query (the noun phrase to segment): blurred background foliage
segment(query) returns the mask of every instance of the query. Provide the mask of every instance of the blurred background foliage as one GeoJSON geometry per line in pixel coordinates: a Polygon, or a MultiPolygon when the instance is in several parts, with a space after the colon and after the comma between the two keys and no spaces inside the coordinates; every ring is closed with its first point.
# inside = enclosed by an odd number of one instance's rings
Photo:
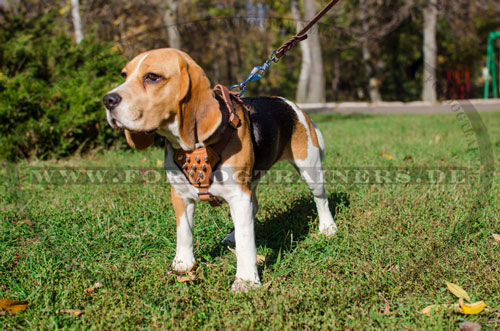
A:
{"type": "MultiPolygon", "coordinates": [[[[145,50],[170,46],[168,30],[175,25],[183,49],[202,66],[213,83],[232,85],[244,79],[253,66],[262,64],[272,50],[297,31],[297,27],[308,20],[297,20],[292,11],[293,1],[255,0],[187,0],[183,1],[163,0],[80,0],[78,5],[85,37],[79,44],[74,41],[74,27],[71,1],[31,0],[0,1],[0,122],[0,159],[61,157],[99,148],[109,148],[118,134],[107,128],[104,109],[100,102],[106,91],[122,81],[119,72],[128,59],[145,50]],[[167,16],[172,14],[172,3],[176,4],[174,23],[167,16]]],[[[325,85],[326,101],[369,101],[370,76],[376,78],[382,99],[405,101],[420,100],[423,76],[422,33],[423,27],[422,8],[429,4],[424,0],[342,0],[321,22],[314,31],[320,38],[325,85]],[[369,57],[362,56],[369,51],[369,57]]],[[[491,31],[500,29],[500,5],[497,0],[440,0],[437,30],[437,91],[439,100],[447,98],[446,75],[448,71],[467,68],[471,76],[471,97],[480,97],[482,86],[481,70],[484,66],[487,35],[491,31]]],[[[278,95],[294,99],[301,66],[301,52],[298,45],[269,70],[260,82],[249,85],[247,95],[278,95]]],[[[327,0],[315,1],[318,9],[326,4],[327,0]]]]}
{"type": "Polygon", "coordinates": [[[0,158],[11,160],[33,156],[41,158],[67,156],[77,152],[83,152],[102,146],[110,146],[117,133],[103,129],[107,126],[101,101],[102,95],[113,85],[122,80],[120,76],[116,74],[126,62],[126,58],[118,53],[109,42],[97,42],[90,37],[80,44],[75,44],[67,34],[60,21],[57,12],[51,11],[30,16],[25,13],[17,15],[3,14],[0,32],[0,129],[0,158]]]}

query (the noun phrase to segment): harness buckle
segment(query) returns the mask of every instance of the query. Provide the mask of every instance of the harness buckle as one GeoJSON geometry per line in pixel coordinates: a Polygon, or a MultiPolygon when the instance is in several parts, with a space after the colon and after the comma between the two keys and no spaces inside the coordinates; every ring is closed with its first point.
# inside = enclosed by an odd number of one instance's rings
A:
{"type": "Polygon", "coordinates": [[[239,118],[236,114],[237,113],[231,112],[229,116],[228,124],[234,129],[237,129],[241,124],[241,122],[239,118]]]}

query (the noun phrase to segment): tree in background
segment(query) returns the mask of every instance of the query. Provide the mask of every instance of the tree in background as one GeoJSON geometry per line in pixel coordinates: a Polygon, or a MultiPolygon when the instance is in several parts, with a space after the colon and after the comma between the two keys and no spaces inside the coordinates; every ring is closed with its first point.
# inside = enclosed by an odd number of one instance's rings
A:
{"type": "Polygon", "coordinates": [[[71,0],[72,9],[71,11],[72,15],[72,19],[75,33],[75,40],[78,45],[82,40],[84,36],[83,28],[80,15],[79,6],[80,8],[79,1],[80,0],[71,0]]]}
{"type": "MultiPolygon", "coordinates": [[[[307,102],[311,103],[318,102],[325,102],[325,78],[320,39],[317,30],[311,30],[308,34],[308,38],[300,43],[302,56],[301,67],[297,85],[296,102],[307,102]]],[[[296,23],[303,22],[307,24],[317,12],[317,8],[314,0],[303,0],[303,21],[301,18],[298,0],[292,0],[292,13],[296,23]]],[[[301,24],[297,24],[297,31],[302,28],[301,24]]]]}
{"type": "Polygon", "coordinates": [[[424,101],[433,102],[437,100],[436,88],[437,80],[436,74],[437,56],[437,49],[436,34],[438,10],[437,5],[437,0],[428,0],[427,4],[424,5],[423,12],[423,68],[424,72],[423,79],[423,84],[422,97],[424,101]]]}
{"type": "Polygon", "coordinates": [[[368,85],[369,94],[371,102],[378,102],[383,101],[379,91],[380,80],[376,78],[375,72],[375,68],[372,62],[372,58],[369,46],[369,35],[370,33],[367,15],[368,15],[367,11],[366,0],[359,0],[360,10],[360,17],[362,29],[361,43],[363,60],[365,67],[366,72],[369,78],[368,85]]]}
{"type": "MultiPolygon", "coordinates": [[[[384,57],[388,53],[393,52],[394,44],[387,41],[390,36],[397,34],[399,29],[407,24],[414,8],[414,0],[398,0],[387,2],[376,0],[352,0],[343,2],[335,11],[331,24],[334,26],[330,29],[341,31],[330,38],[335,42],[329,42],[329,49],[336,47],[339,53],[333,61],[332,68],[336,73],[332,79],[332,88],[338,89],[342,84],[342,80],[334,77],[339,74],[345,76],[345,72],[339,69],[346,67],[338,65],[339,60],[345,63],[346,58],[337,59],[349,51],[349,61],[354,60],[363,66],[354,69],[358,78],[353,78],[357,83],[356,93],[359,99],[363,99],[366,91],[370,101],[377,102],[383,100],[383,92],[386,88],[385,73],[388,68],[392,69],[392,64],[384,57]]],[[[328,59],[324,62],[328,66],[328,59]]]]}
{"type": "MultiPolygon", "coordinates": [[[[399,100],[404,101],[419,100],[423,97],[424,65],[424,8],[428,7],[429,0],[342,0],[321,20],[305,44],[316,38],[319,42],[322,61],[298,47],[287,53],[286,57],[272,67],[258,84],[249,84],[247,95],[282,95],[288,98],[303,100],[299,94],[325,93],[316,100],[399,100]],[[307,76],[318,79],[322,88],[303,88],[307,76]],[[311,66],[322,63],[322,75],[313,75],[311,66]]],[[[269,53],[296,31],[296,20],[303,23],[329,1],[318,0],[307,17],[306,10],[313,0],[282,2],[271,0],[136,0],[79,0],[81,22],[86,34],[98,41],[112,41],[117,50],[129,58],[147,49],[174,46],[176,36],[183,36],[179,40],[180,46],[202,66],[213,83],[234,84],[244,79],[253,66],[262,63],[269,53]],[[170,38],[168,27],[176,27],[177,33],[170,38]],[[165,17],[173,19],[173,23],[166,22],[165,17]]],[[[499,29],[500,3],[494,0],[440,0],[436,21],[436,45],[435,86],[440,87],[446,86],[446,69],[463,66],[471,69],[472,97],[479,97],[480,71],[484,64],[485,42],[489,31],[499,29]]],[[[63,3],[59,0],[24,0],[7,2],[14,13],[21,7],[32,16],[52,8],[57,11],[63,3]]],[[[67,10],[57,18],[58,24],[70,34],[75,34],[72,12],[67,10]]],[[[440,99],[446,96],[442,88],[438,88],[436,98],[440,99]]]]}
{"type": "MultiPolygon", "coordinates": [[[[21,0],[4,2],[0,2],[0,128],[3,134],[0,138],[0,158],[65,156],[101,147],[109,147],[117,133],[107,129],[101,99],[103,94],[122,80],[118,72],[127,59],[149,49],[176,45],[175,36],[180,37],[177,43],[199,63],[213,83],[231,85],[244,79],[253,66],[260,64],[285,40],[297,32],[297,22],[305,22],[328,1],[305,0],[302,5],[302,16],[299,1],[283,2],[272,0],[129,0],[78,0],[65,5],[61,0],[21,0]],[[69,38],[79,30],[85,37],[79,45],[69,38]],[[175,27],[178,32],[171,39],[168,27],[175,27]],[[173,21],[165,22],[166,13],[173,21]],[[80,15],[79,20],[70,8],[80,15]]],[[[412,101],[421,100],[425,67],[424,27],[428,21],[424,16],[424,9],[437,0],[343,0],[316,25],[303,49],[297,47],[269,69],[259,83],[249,84],[246,95],[279,95],[292,99],[297,96],[299,81],[307,101],[378,100],[377,94],[384,100],[412,101]],[[319,47],[311,47],[310,41],[314,39],[319,47]],[[310,85],[310,77],[318,79],[310,85]]],[[[435,21],[435,60],[432,84],[441,88],[435,89],[435,99],[445,98],[446,72],[458,68],[470,69],[471,97],[480,97],[482,92],[481,72],[488,33],[500,27],[500,4],[495,0],[439,0],[435,21]]]]}
{"type": "Polygon", "coordinates": [[[178,12],[179,0],[166,0],[166,7],[164,13],[163,19],[167,30],[168,36],[169,47],[179,49],[182,47],[181,38],[179,31],[177,27],[178,21],[178,12]]]}

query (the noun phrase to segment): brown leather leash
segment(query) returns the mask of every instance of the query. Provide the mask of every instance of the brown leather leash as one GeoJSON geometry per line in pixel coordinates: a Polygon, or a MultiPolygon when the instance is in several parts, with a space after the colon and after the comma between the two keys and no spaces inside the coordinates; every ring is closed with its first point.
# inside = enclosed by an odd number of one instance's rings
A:
{"type": "Polygon", "coordinates": [[[255,81],[261,78],[264,73],[270,66],[274,62],[278,62],[283,55],[294,46],[298,43],[306,39],[307,39],[307,32],[340,0],[331,0],[328,4],[311,19],[311,21],[295,35],[291,37],[286,41],[277,49],[273,51],[268,59],[260,66],[255,66],[245,80],[238,84],[232,85],[229,89],[239,88],[240,90],[239,96],[242,96],[245,91],[247,83],[255,81]]]}
{"type": "Polygon", "coordinates": [[[303,40],[307,39],[307,33],[312,27],[314,25],[340,0],[332,0],[320,11],[312,18],[310,22],[295,35],[290,38],[281,45],[275,52],[275,56],[277,59],[281,58],[284,54],[299,42],[303,41],[303,40]]]}

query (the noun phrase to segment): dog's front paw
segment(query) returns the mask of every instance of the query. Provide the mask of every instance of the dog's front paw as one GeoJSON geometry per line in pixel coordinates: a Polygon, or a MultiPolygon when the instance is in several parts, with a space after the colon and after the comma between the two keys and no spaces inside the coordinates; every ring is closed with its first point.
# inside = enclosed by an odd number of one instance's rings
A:
{"type": "Polygon", "coordinates": [[[260,287],[261,285],[260,281],[254,282],[256,281],[245,280],[238,278],[236,278],[232,285],[231,290],[236,293],[246,293],[251,290],[260,287]]]}
{"type": "Polygon", "coordinates": [[[319,232],[324,235],[328,237],[331,237],[335,235],[337,231],[337,226],[334,224],[330,225],[328,225],[326,226],[320,227],[319,232]]]}
{"type": "Polygon", "coordinates": [[[173,262],[172,265],[172,269],[178,274],[183,274],[188,272],[192,270],[195,266],[196,262],[194,258],[186,258],[182,259],[177,257],[175,257],[173,262]]]}

